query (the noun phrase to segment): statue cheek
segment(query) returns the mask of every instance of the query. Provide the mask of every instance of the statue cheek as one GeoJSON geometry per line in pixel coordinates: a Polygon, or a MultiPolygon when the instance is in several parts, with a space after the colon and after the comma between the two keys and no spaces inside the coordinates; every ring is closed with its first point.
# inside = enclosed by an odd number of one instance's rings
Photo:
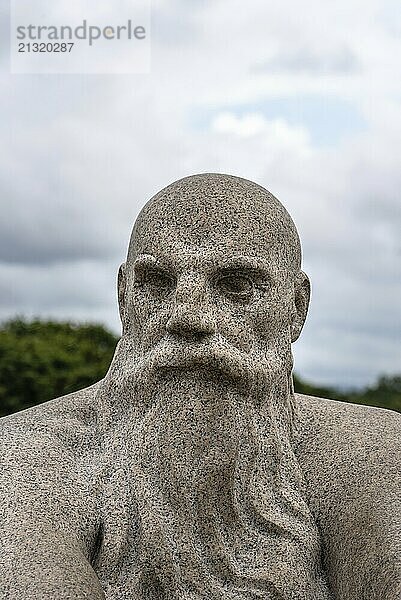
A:
{"type": "Polygon", "coordinates": [[[289,328],[289,324],[291,321],[291,307],[287,306],[286,302],[280,301],[276,301],[258,307],[258,309],[254,311],[252,320],[255,336],[268,340],[274,340],[283,335],[289,328]]]}
{"type": "Polygon", "coordinates": [[[243,311],[237,311],[230,314],[224,313],[216,315],[216,320],[218,324],[218,333],[224,337],[227,341],[235,347],[247,353],[251,352],[254,342],[254,327],[253,320],[249,318],[249,314],[244,315],[243,311]]]}
{"type": "Polygon", "coordinates": [[[141,337],[142,333],[153,314],[157,313],[157,309],[151,299],[145,295],[134,291],[130,296],[127,305],[125,313],[126,325],[127,330],[135,334],[136,336],[141,337]]]}
{"type": "Polygon", "coordinates": [[[134,336],[137,347],[145,352],[151,350],[157,343],[161,341],[166,334],[166,325],[171,313],[169,306],[155,302],[139,302],[132,306],[131,319],[131,324],[130,333],[134,336]]]}

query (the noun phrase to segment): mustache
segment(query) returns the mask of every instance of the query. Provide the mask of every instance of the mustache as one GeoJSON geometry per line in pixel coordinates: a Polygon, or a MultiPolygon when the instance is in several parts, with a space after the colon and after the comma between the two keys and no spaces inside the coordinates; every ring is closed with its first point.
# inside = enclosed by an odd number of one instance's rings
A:
{"type": "Polygon", "coordinates": [[[146,352],[141,357],[135,370],[140,379],[146,378],[155,375],[166,375],[172,372],[189,371],[200,369],[213,374],[217,373],[248,389],[265,385],[269,368],[266,360],[260,353],[255,361],[255,355],[239,349],[232,344],[220,334],[216,334],[206,340],[184,339],[177,339],[170,335],[165,336],[146,352]]]}

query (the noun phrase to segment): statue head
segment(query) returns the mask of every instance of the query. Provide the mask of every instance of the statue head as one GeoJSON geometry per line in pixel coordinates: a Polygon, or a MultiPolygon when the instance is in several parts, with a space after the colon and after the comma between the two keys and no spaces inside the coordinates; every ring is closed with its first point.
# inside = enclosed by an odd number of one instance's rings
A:
{"type": "Polygon", "coordinates": [[[241,178],[217,174],[202,174],[184,178],[161,190],[143,208],[133,229],[126,263],[121,267],[119,277],[119,300],[124,336],[134,339],[138,356],[160,371],[174,368],[212,374],[218,371],[230,378],[247,378],[253,365],[273,373],[275,358],[290,357],[290,344],[298,338],[306,316],[309,300],[309,280],[301,270],[301,249],[298,235],[292,219],[279,201],[261,186],[241,178]]]}

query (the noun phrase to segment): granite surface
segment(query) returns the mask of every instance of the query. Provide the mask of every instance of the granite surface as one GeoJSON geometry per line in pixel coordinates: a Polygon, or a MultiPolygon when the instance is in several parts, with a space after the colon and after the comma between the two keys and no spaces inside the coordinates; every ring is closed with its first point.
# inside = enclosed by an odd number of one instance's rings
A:
{"type": "Polygon", "coordinates": [[[294,223],[280,202],[262,187],[250,181],[228,175],[204,174],[185,178],[163,189],[145,205],[134,226],[127,257],[118,274],[118,294],[123,333],[106,377],[94,386],[0,420],[0,598],[6,600],[63,599],[160,600],[398,600],[401,596],[401,417],[390,411],[298,395],[293,392],[291,344],[299,337],[307,313],[310,293],[309,279],[301,269],[301,247],[294,223]]]}

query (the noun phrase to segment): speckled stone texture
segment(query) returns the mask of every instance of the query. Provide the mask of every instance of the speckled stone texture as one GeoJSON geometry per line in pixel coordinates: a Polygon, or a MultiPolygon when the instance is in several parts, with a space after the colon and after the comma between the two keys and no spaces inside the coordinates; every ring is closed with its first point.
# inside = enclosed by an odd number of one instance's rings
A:
{"type": "Polygon", "coordinates": [[[157,600],[400,600],[401,581],[400,416],[390,411],[297,395],[293,393],[291,344],[300,334],[309,304],[309,280],[301,270],[300,244],[294,224],[280,202],[259,185],[233,176],[206,174],[185,178],[160,191],[143,209],[135,225],[126,263],[120,268],[118,290],[123,333],[107,376],[94,386],[1,420],[0,598],[10,600],[64,599],[157,600]]]}

